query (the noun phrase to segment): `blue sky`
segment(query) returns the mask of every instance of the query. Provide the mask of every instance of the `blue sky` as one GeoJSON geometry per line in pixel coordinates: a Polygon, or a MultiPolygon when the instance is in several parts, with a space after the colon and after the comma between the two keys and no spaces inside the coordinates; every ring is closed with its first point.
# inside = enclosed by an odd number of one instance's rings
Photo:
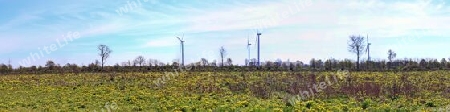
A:
{"type": "MultiPolygon", "coordinates": [[[[146,58],[158,59],[165,62],[170,62],[181,57],[179,41],[174,37],[184,35],[186,54],[186,62],[190,63],[199,60],[203,57],[209,60],[219,60],[219,47],[224,46],[228,52],[227,57],[232,58],[236,64],[244,64],[244,60],[248,56],[246,47],[247,37],[255,45],[256,29],[263,33],[261,40],[262,47],[261,55],[263,60],[272,61],[277,59],[308,62],[312,58],[325,60],[332,57],[338,59],[354,59],[354,55],[347,51],[347,40],[350,35],[369,35],[372,45],[371,53],[373,58],[380,60],[386,59],[388,49],[392,49],[397,52],[397,58],[450,58],[449,42],[450,14],[449,1],[441,0],[410,0],[406,1],[376,0],[351,0],[347,1],[333,0],[270,0],[247,1],[239,0],[121,0],[92,0],[62,1],[0,0],[0,63],[7,63],[10,58],[13,66],[42,65],[48,60],[53,60],[62,65],[66,63],[76,63],[80,65],[85,65],[99,59],[96,47],[100,44],[108,45],[114,51],[106,64],[111,65],[133,59],[141,54],[146,58]],[[78,38],[72,37],[73,41],[62,41],[78,33],[78,38]],[[53,51],[49,52],[44,51],[45,47],[49,48],[55,44],[53,51]],[[30,54],[38,55],[43,50],[39,58],[32,59],[30,54]],[[23,60],[30,59],[30,64],[23,64],[23,60]]],[[[256,47],[251,45],[251,56],[256,57],[256,47]]]]}

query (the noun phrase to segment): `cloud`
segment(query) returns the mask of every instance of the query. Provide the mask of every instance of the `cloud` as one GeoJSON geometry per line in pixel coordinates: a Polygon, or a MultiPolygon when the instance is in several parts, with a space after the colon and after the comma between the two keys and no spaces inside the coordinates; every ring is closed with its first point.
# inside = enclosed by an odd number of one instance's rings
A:
{"type": "Polygon", "coordinates": [[[147,42],[144,46],[145,47],[170,47],[174,46],[179,45],[179,41],[178,40],[177,41],[175,37],[171,38],[167,38],[169,37],[165,38],[153,39],[147,42]]]}

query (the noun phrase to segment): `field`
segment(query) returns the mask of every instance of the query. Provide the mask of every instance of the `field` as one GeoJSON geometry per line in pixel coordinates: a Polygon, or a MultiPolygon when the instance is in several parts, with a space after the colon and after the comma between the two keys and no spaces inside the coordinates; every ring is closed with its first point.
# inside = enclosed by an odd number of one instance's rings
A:
{"type": "Polygon", "coordinates": [[[64,74],[24,75],[6,75],[0,76],[0,111],[84,111],[99,112],[122,111],[241,111],[280,111],[403,111],[450,111],[450,71],[397,72],[305,72],[253,72],[185,72],[166,74],[162,72],[134,73],[104,73],[64,74]]]}

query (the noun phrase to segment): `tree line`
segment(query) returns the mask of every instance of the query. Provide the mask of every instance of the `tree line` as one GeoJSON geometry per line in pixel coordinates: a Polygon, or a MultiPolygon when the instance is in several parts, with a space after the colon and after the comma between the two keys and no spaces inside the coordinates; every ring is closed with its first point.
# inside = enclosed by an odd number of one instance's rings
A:
{"type": "MultiPolygon", "coordinates": [[[[185,66],[191,67],[190,71],[249,71],[303,71],[307,70],[318,71],[332,71],[344,69],[348,70],[373,71],[412,71],[435,70],[450,70],[450,63],[445,58],[440,61],[436,59],[400,59],[389,61],[382,60],[374,61],[364,61],[360,62],[360,68],[357,70],[357,64],[353,61],[349,59],[340,60],[332,59],[323,60],[319,59],[311,59],[309,63],[304,63],[300,61],[293,62],[285,61],[284,62],[279,60],[273,62],[269,61],[264,62],[259,66],[252,65],[244,66],[237,66],[230,63],[223,66],[213,62],[209,62],[204,58],[195,63],[191,63],[185,66]]],[[[155,63],[144,64],[143,57],[141,55],[130,64],[121,65],[117,64],[111,66],[102,66],[101,62],[97,61],[88,65],[80,66],[76,64],[72,64],[68,63],[62,66],[51,61],[47,61],[46,66],[41,66],[21,67],[14,69],[9,65],[0,64],[0,74],[35,74],[58,73],[64,74],[65,73],[80,73],[103,72],[166,72],[181,68],[177,62],[173,62],[172,64],[159,62],[154,60],[155,63]]]]}
{"type": "MultiPolygon", "coordinates": [[[[220,59],[220,63],[215,60],[210,62],[206,59],[202,58],[197,62],[192,63],[185,65],[192,68],[191,71],[238,71],[249,70],[272,71],[298,71],[303,70],[326,71],[340,70],[344,69],[349,70],[374,71],[389,71],[393,70],[408,71],[414,70],[418,71],[423,70],[446,70],[450,69],[450,63],[444,57],[439,61],[436,59],[426,58],[428,59],[395,59],[397,55],[392,49],[387,51],[387,60],[369,60],[361,61],[361,58],[364,53],[365,47],[368,43],[364,43],[365,38],[360,36],[349,36],[348,47],[348,51],[356,55],[356,62],[350,59],[338,60],[333,58],[324,60],[318,59],[311,59],[308,64],[301,61],[290,62],[289,60],[283,61],[279,59],[275,61],[270,61],[262,62],[261,66],[257,66],[255,59],[246,59],[245,66],[239,66],[233,65],[233,60],[230,58],[226,58],[227,52],[223,46],[219,48],[220,59]]],[[[181,65],[178,61],[174,61],[171,63],[166,63],[153,59],[147,59],[143,56],[139,56],[132,60],[126,62],[118,63],[112,66],[105,66],[105,63],[113,51],[106,45],[101,44],[97,47],[99,54],[100,61],[96,60],[96,61],[87,65],[80,66],[76,64],[72,64],[68,63],[62,66],[50,60],[46,62],[45,66],[39,66],[23,67],[21,66],[15,69],[9,64],[0,64],[0,74],[33,74],[56,73],[74,73],[97,72],[159,72],[170,71],[181,67],[181,65]]]]}

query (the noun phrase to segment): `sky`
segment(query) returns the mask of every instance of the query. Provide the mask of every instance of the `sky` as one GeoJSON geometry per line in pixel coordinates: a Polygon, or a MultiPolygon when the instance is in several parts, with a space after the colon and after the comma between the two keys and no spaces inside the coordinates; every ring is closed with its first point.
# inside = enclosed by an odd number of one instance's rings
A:
{"type": "Polygon", "coordinates": [[[341,59],[355,59],[355,55],[349,52],[347,43],[351,35],[369,37],[371,58],[378,60],[386,60],[389,48],[397,52],[397,58],[450,58],[450,37],[450,8],[447,0],[403,0],[399,1],[391,0],[128,0],[47,0],[43,1],[21,0],[0,0],[0,63],[6,64],[10,61],[13,66],[24,66],[39,65],[44,66],[47,60],[52,60],[62,65],[66,63],[75,63],[79,65],[87,65],[99,59],[97,46],[103,44],[109,46],[113,51],[105,65],[112,65],[134,59],[140,55],[148,59],[157,59],[164,62],[171,62],[181,58],[180,41],[175,37],[183,37],[185,41],[185,57],[186,63],[196,62],[203,58],[214,60],[220,60],[219,49],[222,45],[227,51],[226,58],[232,58],[235,64],[243,65],[249,56],[248,48],[251,52],[249,57],[256,58],[256,33],[261,31],[261,60],[266,61],[284,60],[309,62],[312,58],[325,60],[330,58],[341,59]],[[247,48],[248,40],[252,45],[247,48]]]}

